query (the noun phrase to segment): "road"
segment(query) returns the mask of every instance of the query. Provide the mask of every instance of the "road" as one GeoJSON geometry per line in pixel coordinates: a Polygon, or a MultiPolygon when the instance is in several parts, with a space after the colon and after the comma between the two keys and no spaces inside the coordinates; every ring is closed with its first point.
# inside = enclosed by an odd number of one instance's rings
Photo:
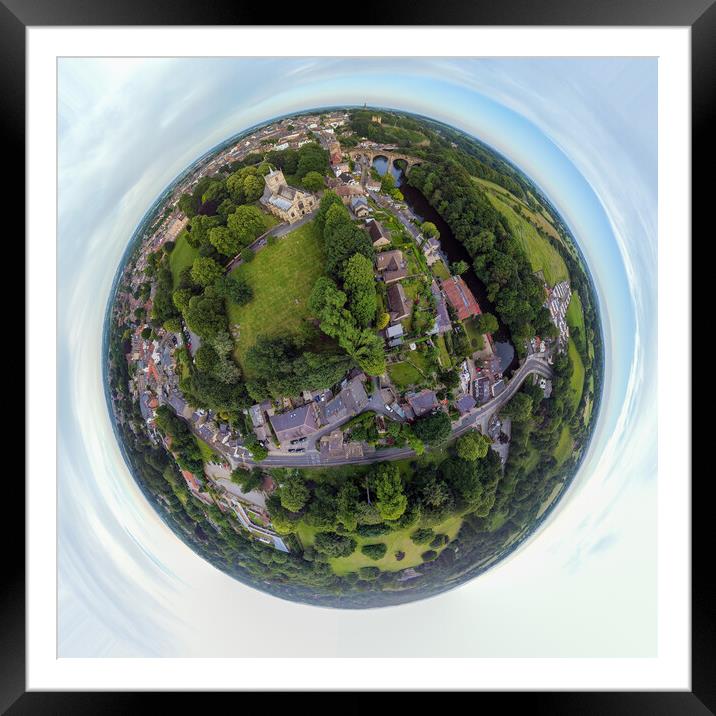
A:
{"type": "MultiPolygon", "coordinates": [[[[456,438],[471,430],[484,418],[498,411],[519,389],[526,378],[534,373],[546,378],[552,378],[553,373],[551,367],[542,355],[533,354],[527,357],[525,361],[514,374],[501,394],[462,417],[453,427],[451,438],[456,438]]],[[[364,464],[379,461],[403,459],[415,456],[415,452],[409,448],[386,448],[360,458],[332,458],[315,451],[292,455],[271,455],[260,463],[263,467],[302,467],[353,464],[364,464]]],[[[349,417],[324,429],[321,433],[329,432],[350,419],[349,417]]],[[[382,413],[394,419],[394,415],[384,409],[382,413]]],[[[375,410],[374,405],[369,404],[365,410],[375,410]]],[[[254,464],[249,459],[244,464],[254,464]]]]}

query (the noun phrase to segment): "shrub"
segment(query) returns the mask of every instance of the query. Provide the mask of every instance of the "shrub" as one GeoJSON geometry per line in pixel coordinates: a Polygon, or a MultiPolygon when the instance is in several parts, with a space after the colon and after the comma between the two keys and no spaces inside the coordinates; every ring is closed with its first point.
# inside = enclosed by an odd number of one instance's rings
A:
{"type": "Polygon", "coordinates": [[[436,549],[445,545],[449,542],[449,537],[445,534],[436,534],[435,538],[430,542],[430,548],[436,549]]]}
{"type": "Polygon", "coordinates": [[[346,557],[353,553],[357,544],[354,539],[337,534],[333,532],[321,532],[316,535],[314,546],[317,551],[331,557],[346,557]]]}
{"type": "Polygon", "coordinates": [[[371,544],[368,544],[361,547],[361,551],[363,554],[371,559],[376,560],[382,559],[385,555],[387,551],[387,545],[384,543],[375,543],[371,544]]]}
{"type": "Polygon", "coordinates": [[[356,528],[356,533],[363,537],[377,537],[388,533],[391,531],[391,527],[383,522],[378,524],[370,525],[361,525],[356,528]]]}
{"type": "Polygon", "coordinates": [[[403,558],[404,560],[405,554],[403,551],[397,550],[394,555],[397,562],[398,561],[402,561],[403,558]]]}
{"type": "Polygon", "coordinates": [[[359,569],[359,575],[361,579],[366,580],[373,580],[377,579],[381,571],[378,567],[369,566],[367,567],[363,567],[359,569]]]}
{"type": "Polygon", "coordinates": [[[426,544],[430,542],[433,538],[435,534],[432,529],[428,528],[420,528],[411,534],[411,540],[416,544],[426,544]]]}
{"type": "Polygon", "coordinates": [[[421,559],[422,557],[423,562],[427,562],[435,560],[438,556],[437,552],[433,550],[429,550],[421,554],[421,559]]]}

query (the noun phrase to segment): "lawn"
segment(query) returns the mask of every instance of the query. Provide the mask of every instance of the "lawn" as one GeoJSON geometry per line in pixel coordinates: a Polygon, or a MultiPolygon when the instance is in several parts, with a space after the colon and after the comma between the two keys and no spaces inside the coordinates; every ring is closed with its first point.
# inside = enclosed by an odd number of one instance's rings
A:
{"type": "Polygon", "coordinates": [[[513,234],[523,247],[534,271],[542,271],[548,284],[552,286],[564,280],[568,280],[569,276],[566,264],[558,252],[547,239],[543,238],[529,221],[516,213],[509,205],[492,193],[488,192],[488,198],[496,209],[505,216],[513,234]]]}
{"type": "Polygon", "coordinates": [[[475,319],[471,318],[463,322],[464,327],[467,335],[470,340],[474,350],[478,351],[484,349],[484,339],[482,334],[478,330],[475,324],[475,319]]]}
{"type": "Polygon", "coordinates": [[[579,404],[584,386],[584,378],[585,372],[583,363],[580,355],[572,338],[569,338],[568,352],[570,360],[573,366],[573,373],[571,379],[571,390],[573,405],[575,409],[579,404]]]}
{"type": "MultiPolygon", "coordinates": [[[[239,264],[232,273],[247,280],[254,293],[252,301],[243,306],[228,303],[227,312],[231,326],[238,326],[238,340],[234,356],[246,371],[244,357],[259,335],[284,335],[297,333],[308,314],[307,301],[314,284],[323,273],[324,260],[320,246],[319,233],[312,221],[281,238],[272,246],[268,246],[258,252],[252,262],[239,264]]],[[[251,377],[247,370],[247,377],[251,377]]]]}
{"type": "Polygon", "coordinates": [[[219,460],[218,454],[205,442],[201,438],[196,438],[204,463],[214,462],[219,460]]]}
{"type": "Polygon", "coordinates": [[[438,279],[447,279],[451,276],[448,268],[444,261],[441,260],[434,263],[431,268],[434,276],[438,279]]]}
{"type": "Polygon", "coordinates": [[[567,324],[572,330],[578,327],[580,336],[579,341],[581,350],[586,353],[586,339],[583,315],[583,310],[580,297],[577,291],[572,292],[570,301],[566,315],[567,324]]]}
{"type": "Polygon", "coordinates": [[[176,243],[175,247],[169,257],[169,264],[172,274],[174,287],[178,285],[179,276],[183,269],[192,265],[195,258],[199,257],[199,252],[188,243],[186,234],[182,233],[176,243]]]}
{"type": "Polygon", "coordinates": [[[414,384],[419,384],[423,381],[423,376],[414,366],[407,362],[389,364],[388,369],[388,373],[391,380],[397,389],[401,391],[414,384]]]}
{"type": "MultiPolygon", "coordinates": [[[[433,548],[428,545],[415,545],[409,535],[418,528],[412,527],[408,529],[395,531],[388,534],[375,537],[367,537],[353,536],[357,543],[355,551],[349,557],[331,558],[329,561],[335,573],[341,575],[356,571],[365,566],[377,566],[383,571],[393,572],[422,564],[422,553],[433,548]],[[360,551],[362,545],[382,542],[387,545],[387,551],[384,557],[379,560],[370,559],[360,551]],[[405,553],[405,557],[399,561],[395,559],[395,551],[401,551],[405,553]]],[[[462,523],[462,516],[453,516],[431,529],[437,534],[447,534],[451,541],[456,537],[462,523]]],[[[304,525],[300,525],[297,533],[304,547],[308,546],[313,544],[317,530],[304,525]]],[[[444,547],[434,550],[439,553],[444,547]]]]}
{"type": "Polygon", "coordinates": [[[553,452],[553,454],[558,464],[562,464],[568,457],[572,450],[572,442],[570,432],[568,426],[564,425],[561,432],[559,441],[553,452]]]}
{"type": "Polygon", "coordinates": [[[444,369],[448,369],[452,366],[452,362],[448,351],[446,345],[444,335],[440,334],[435,341],[438,348],[441,362],[444,369]]]}

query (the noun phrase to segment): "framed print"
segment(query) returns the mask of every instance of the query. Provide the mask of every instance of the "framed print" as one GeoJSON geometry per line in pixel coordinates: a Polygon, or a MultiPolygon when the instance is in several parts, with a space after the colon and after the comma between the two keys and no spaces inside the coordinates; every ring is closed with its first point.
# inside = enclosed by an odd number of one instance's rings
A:
{"type": "Polygon", "coordinates": [[[714,7],[625,6],[596,14],[588,7],[513,3],[478,12],[421,10],[408,28],[391,7],[379,25],[266,25],[251,11],[197,13],[190,4],[147,8],[36,4],[21,10],[5,2],[4,81],[11,152],[26,140],[28,328],[27,606],[19,571],[7,590],[20,610],[4,612],[9,711],[104,708],[77,692],[150,690],[531,691],[551,713],[712,710],[713,624],[701,561],[700,514],[708,501],[691,482],[690,362],[691,208],[708,205],[690,171],[707,158],[690,150],[708,130],[714,7]]]}

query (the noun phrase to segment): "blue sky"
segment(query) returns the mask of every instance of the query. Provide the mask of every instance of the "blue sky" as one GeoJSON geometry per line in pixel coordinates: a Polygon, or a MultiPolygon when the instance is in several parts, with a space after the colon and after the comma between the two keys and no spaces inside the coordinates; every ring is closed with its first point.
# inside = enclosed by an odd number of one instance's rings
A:
{"type": "Polygon", "coordinates": [[[59,59],[58,427],[59,533],[59,654],[65,656],[501,656],[650,655],[656,650],[656,561],[657,63],[651,59],[353,59],[59,59]],[[154,198],[196,157],[230,135],[271,117],[316,106],[366,103],[416,112],[442,120],[493,145],[539,184],[573,230],[597,285],[606,341],[606,369],[603,403],[591,448],[574,486],[542,530],[503,564],[458,590],[413,605],[365,612],[340,612],[286,603],[250,589],[214,569],[174,537],[139,492],[116,445],[102,391],[101,350],[102,321],[114,274],[131,234],[154,198]],[[293,634],[291,641],[266,639],[266,629],[293,634]]]}

